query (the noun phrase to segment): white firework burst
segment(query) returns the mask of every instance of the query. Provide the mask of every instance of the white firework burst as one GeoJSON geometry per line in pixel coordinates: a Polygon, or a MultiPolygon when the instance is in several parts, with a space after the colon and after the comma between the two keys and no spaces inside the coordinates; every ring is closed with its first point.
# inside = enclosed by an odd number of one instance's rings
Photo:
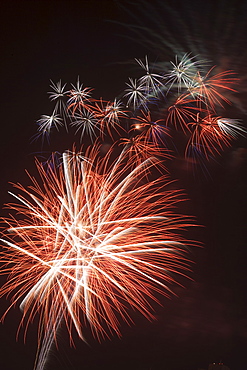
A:
{"type": "Polygon", "coordinates": [[[141,68],[145,70],[146,74],[140,78],[139,77],[139,81],[140,85],[144,85],[146,90],[146,94],[152,97],[158,98],[160,94],[164,93],[163,92],[166,88],[164,84],[164,76],[161,75],[156,73],[151,73],[150,68],[147,56],[145,56],[145,62],[144,62],[140,59],[135,59],[137,63],[141,66],[141,68]]]}
{"type": "Polygon", "coordinates": [[[66,102],[69,91],[65,90],[66,86],[66,83],[62,85],[62,81],[60,80],[56,83],[51,80],[51,82],[50,86],[52,90],[53,91],[48,92],[50,100],[54,102],[55,102],[55,104],[54,111],[59,114],[64,119],[65,123],[68,116],[67,102],[66,102]]]}
{"type": "Polygon", "coordinates": [[[83,89],[83,85],[84,84],[80,83],[79,76],[76,85],[71,84],[72,88],[69,93],[69,98],[67,102],[68,106],[68,109],[71,109],[73,114],[74,114],[77,109],[85,108],[89,105],[92,100],[91,96],[91,92],[93,89],[89,87],[84,87],[83,89]]]}
{"type": "Polygon", "coordinates": [[[146,88],[144,84],[140,82],[136,79],[129,78],[129,83],[125,83],[129,87],[125,89],[125,93],[126,92],[123,96],[128,98],[127,103],[127,107],[132,106],[133,106],[134,110],[135,110],[141,106],[146,109],[147,109],[147,105],[148,99],[146,93],[146,88]]]}
{"type": "Polygon", "coordinates": [[[49,137],[51,133],[52,128],[54,127],[58,130],[59,130],[59,126],[62,126],[63,124],[61,117],[57,114],[56,113],[55,109],[51,115],[42,115],[40,119],[38,121],[37,119],[38,128],[38,132],[35,137],[35,138],[42,137],[42,140],[43,142],[45,137],[49,142],[49,137]]]}
{"type": "Polygon", "coordinates": [[[175,85],[180,93],[182,88],[190,89],[194,86],[197,74],[202,70],[202,66],[207,62],[197,60],[197,56],[192,57],[187,53],[183,55],[180,61],[177,55],[175,57],[175,63],[171,61],[172,68],[165,76],[167,82],[166,82],[169,86],[168,91],[175,85]]]}
{"type": "Polygon", "coordinates": [[[91,111],[84,108],[84,107],[79,111],[81,112],[73,114],[74,121],[71,122],[71,126],[75,126],[76,128],[76,134],[80,131],[81,131],[80,140],[82,141],[83,136],[86,134],[90,137],[91,141],[93,141],[93,138],[96,137],[95,130],[97,130],[98,119],[96,118],[95,113],[91,111]]]}

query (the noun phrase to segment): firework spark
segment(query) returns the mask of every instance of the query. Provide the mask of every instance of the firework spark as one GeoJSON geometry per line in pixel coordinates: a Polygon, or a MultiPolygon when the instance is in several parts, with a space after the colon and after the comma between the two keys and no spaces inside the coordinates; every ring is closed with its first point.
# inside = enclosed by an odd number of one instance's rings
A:
{"type": "Polygon", "coordinates": [[[83,324],[88,321],[94,335],[98,338],[115,333],[120,336],[120,319],[131,322],[129,308],[138,309],[147,319],[152,319],[150,300],[157,301],[157,292],[166,295],[171,295],[170,284],[176,281],[173,273],[186,274],[188,263],[183,242],[177,231],[191,224],[187,218],[172,213],[172,207],[180,198],[179,191],[169,189],[164,186],[165,176],[147,182],[147,175],[153,165],[157,165],[157,159],[149,158],[133,167],[132,160],[127,161],[124,152],[112,162],[112,150],[104,158],[100,154],[100,146],[95,146],[86,152],[85,156],[71,152],[64,153],[62,166],[56,167],[52,162],[46,169],[38,163],[42,186],[31,176],[32,186],[27,189],[20,185],[15,186],[23,195],[11,193],[18,203],[8,206],[18,213],[18,217],[12,216],[7,220],[8,230],[0,240],[3,246],[1,262],[6,263],[2,273],[10,273],[10,277],[1,291],[1,295],[14,291],[13,305],[21,301],[20,306],[28,324],[38,312],[40,316],[39,353],[36,369],[43,369],[50,348],[61,322],[65,322],[69,331],[73,322],[79,337],[83,338],[83,324]]]}

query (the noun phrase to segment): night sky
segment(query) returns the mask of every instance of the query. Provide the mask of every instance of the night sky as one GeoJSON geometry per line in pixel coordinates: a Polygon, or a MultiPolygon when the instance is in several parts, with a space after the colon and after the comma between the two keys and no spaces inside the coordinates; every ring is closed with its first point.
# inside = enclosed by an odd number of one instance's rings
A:
{"type": "MultiPolygon", "coordinates": [[[[120,96],[129,77],[137,77],[138,70],[133,62],[134,58],[144,58],[147,54],[152,61],[170,61],[179,48],[188,52],[204,54],[213,65],[237,71],[240,79],[239,93],[224,114],[234,118],[240,118],[246,128],[247,94],[246,86],[247,68],[247,56],[246,52],[247,28],[244,19],[247,1],[237,1],[233,8],[230,1],[193,1],[152,1],[152,11],[145,10],[143,1],[82,0],[78,1],[9,1],[1,1],[0,11],[1,43],[1,143],[0,147],[1,169],[1,180],[0,202],[3,217],[9,213],[2,205],[12,200],[7,192],[12,189],[11,183],[29,184],[25,169],[32,173],[34,169],[34,156],[45,156],[53,150],[62,151],[72,145],[74,138],[64,133],[53,133],[49,144],[42,145],[41,140],[31,141],[37,130],[35,123],[42,114],[50,114],[52,109],[48,96],[50,80],[76,84],[78,76],[83,84],[94,88],[94,97],[108,100],[120,96]],[[168,30],[173,40],[173,51],[162,40],[162,29],[168,30]],[[130,25],[145,25],[141,38],[130,25]]],[[[206,369],[210,363],[222,361],[233,370],[246,370],[247,319],[246,310],[247,299],[246,292],[246,216],[247,196],[246,192],[247,156],[246,139],[241,138],[208,165],[206,174],[199,168],[196,174],[188,170],[180,148],[184,146],[181,137],[176,135],[176,155],[168,165],[171,178],[177,180],[178,187],[184,189],[189,199],[184,209],[195,216],[200,227],[188,231],[188,237],[204,244],[203,248],[196,247],[191,249],[191,258],[194,262],[192,280],[182,279],[183,288],[174,286],[175,295],[170,300],[161,296],[161,305],[154,305],[156,321],[150,322],[137,313],[132,314],[135,322],[131,327],[122,323],[122,339],[114,337],[99,344],[85,328],[88,345],[78,339],[74,332],[75,348],[71,348],[66,330],[62,327],[58,336],[58,351],[54,346],[47,364],[46,370],[93,370],[100,369],[159,370],[189,370],[206,369]]],[[[0,328],[0,370],[33,369],[36,351],[37,321],[30,325],[25,344],[23,344],[23,329],[17,342],[16,335],[21,316],[20,308],[16,307],[10,310],[0,328]]],[[[10,303],[10,297],[2,297],[1,301],[0,314],[4,314],[10,303]]]]}

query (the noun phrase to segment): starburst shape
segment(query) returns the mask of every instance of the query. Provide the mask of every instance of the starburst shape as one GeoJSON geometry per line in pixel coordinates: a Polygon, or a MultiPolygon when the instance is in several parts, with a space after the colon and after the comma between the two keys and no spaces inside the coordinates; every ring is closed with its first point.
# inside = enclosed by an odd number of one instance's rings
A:
{"type": "Polygon", "coordinates": [[[52,115],[42,115],[40,119],[38,121],[37,119],[38,130],[37,135],[36,133],[35,138],[39,138],[40,136],[42,137],[42,141],[44,141],[45,137],[49,142],[49,138],[51,133],[52,128],[55,127],[57,131],[58,129],[59,131],[59,126],[62,126],[63,124],[61,117],[55,112],[57,111],[53,111],[52,115]]]}
{"type": "Polygon", "coordinates": [[[175,274],[185,274],[188,269],[188,261],[183,239],[178,231],[191,224],[188,218],[172,213],[173,205],[183,198],[180,192],[168,187],[170,183],[165,176],[148,181],[148,175],[154,165],[158,165],[159,161],[154,157],[150,157],[133,165],[133,158],[127,159],[124,150],[117,159],[113,157],[113,148],[103,158],[99,146],[95,145],[84,153],[64,152],[61,166],[37,164],[41,181],[30,176],[33,184],[29,189],[17,184],[18,194],[10,193],[17,202],[8,206],[18,213],[18,217],[12,216],[6,220],[8,227],[8,233],[0,239],[3,249],[0,255],[1,262],[5,264],[1,272],[11,273],[9,279],[1,291],[1,295],[15,291],[12,305],[21,301],[20,306],[27,321],[31,322],[36,314],[40,313],[40,349],[37,369],[42,368],[61,321],[65,322],[70,333],[72,322],[79,336],[83,339],[83,323],[87,321],[96,337],[108,335],[114,332],[120,335],[120,317],[130,322],[130,307],[138,310],[149,319],[153,318],[149,300],[157,301],[157,293],[168,296],[172,293],[170,285],[176,281],[175,274]]]}

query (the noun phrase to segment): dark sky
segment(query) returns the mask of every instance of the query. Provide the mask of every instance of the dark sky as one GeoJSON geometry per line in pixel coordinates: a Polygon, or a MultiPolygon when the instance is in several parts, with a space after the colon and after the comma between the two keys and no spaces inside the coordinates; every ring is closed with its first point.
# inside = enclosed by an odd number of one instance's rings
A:
{"type": "MultiPolygon", "coordinates": [[[[208,2],[206,6],[203,1],[168,1],[167,4],[173,4],[173,11],[165,11],[161,1],[153,1],[153,12],[145,12],[142,1],[83,0],[79,1],[9,1],[1,1],[0,9],[1,45],[1,144],[0,148],[1,168],[1,185],[0,200],[1,206],[11,200],[7,192],[11,187],[10,182],[26,182],[24,170],[33,171],[33,157],[43,151],[56,150],[56,138],[51,138],[51,146],[42,147],[39,141],[31,143],[31,138],[36,132],[36,122],[42,114],[51,114],[51,108],[48,98],[50,80],[76,83],[77,77],[87,86],[93,87],[95,98],[113,99],[121,93],[129,76],[135,76],[135,70],[130,62],[135,58],[142,58],[147,54],[153,58],[169,61],[172,53],[155,35],[161,35],[162,26],[168,28],[173,37],[174,49],[193,45],[194,51],[200,49],[214,64],[219,63],[239,72],[241,81],[245,81],[247,73],[244,47],[247,36],[243,20],[243,12],[247,2],[239,1],[233,9],[230,1],[208,2]],[[142,32],[143,40],[130,28],[121,24],[143,24],[151,29],[149,42],[147,32],[142,32]]],[[[133,327],[122,326],[123,337],[105,341],[99,345],[87,332],[89,346],[75,337],[76,349],[70,348],[67,334],[62,328],[58,338],[59,351],[53,348],[46,370],[77,370],[115,369],[144,370],[194,370],[207,367],[209,363],[222,360],[233,370],[246,370],[247,323],[246,308],[246,204],[246,140],[240,139],[208,166],[208,175],[188,173],[181,152],[169,165],[171,175],[186,192],[190,200],[187,206],[203,227],[189,236],[204,243],[204,248],[192,250],[193,268],[193,281],[184,280],[185,289],[173,287],[178,296],[169,300],[163,297],[161,306],[155,306],[157,321],[150,323],[136,313],[133,327]]],[[[30,325],[25,346],[21,337],[16,342],[16,332],[22,316],[18,307],[11,309],[0,329],[0,370],[32,369],[36,350],[37,324],[30,325]]],[[[244,82],[239,83],[240,94],[227,113],[246,122],[245,106],[247,95],[244,82]]],[[[1,299],[1,315],[7,309],[10,297],[1,299]]],[[[64,150],[67,142],[65,136],[59,144],[64,150]]],[[[6,216],[6,209],[1,212],[6,216]]]]}

